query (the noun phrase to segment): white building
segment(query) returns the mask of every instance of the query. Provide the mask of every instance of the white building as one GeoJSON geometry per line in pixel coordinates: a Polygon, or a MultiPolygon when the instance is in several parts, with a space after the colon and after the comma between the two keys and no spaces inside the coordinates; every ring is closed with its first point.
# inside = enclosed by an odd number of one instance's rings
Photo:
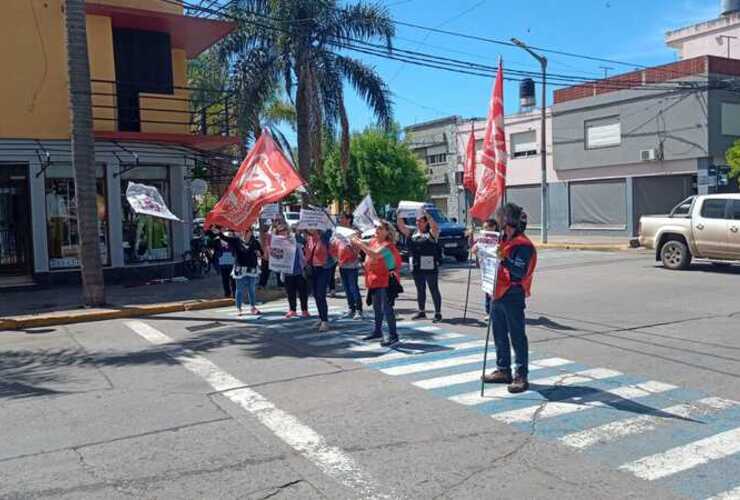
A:
{"type": "Polygon", "coordinates": [[[735,0],[722,2],[721,14],[718,18],[670,31],[666,35],[666,42],[668,46],[677,50],[680,59],[684,60],[707,55],[728,58],[740,59],[740,1],[735,0]]]}

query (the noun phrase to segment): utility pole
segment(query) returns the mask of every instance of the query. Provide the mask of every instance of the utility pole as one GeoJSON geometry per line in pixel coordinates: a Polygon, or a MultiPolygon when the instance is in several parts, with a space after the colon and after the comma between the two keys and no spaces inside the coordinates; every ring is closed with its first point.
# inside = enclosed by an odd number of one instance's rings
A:
{"type": "Polygon", "coordinates": [[[599,66],[600,69],[603,69],[604,73],[604,79],[608,78],[608,72],[613,69],[614,69],[613,67],[603,66],[599,66]]]}
{"type": "Polygon", "coordinates": [[[524,43],[516,38],[512,38],[511,42],[524,50],[534,57],[541,64],[542,76],[541,127],[540,149],[541,165],[541,242],[545,245],[548,241],[548,206],[547,163],[547,137],[546,130],[547,108],[547,94],[546,90],[547,74],[547,59],[546,57],[536,53],[524,43]]]}

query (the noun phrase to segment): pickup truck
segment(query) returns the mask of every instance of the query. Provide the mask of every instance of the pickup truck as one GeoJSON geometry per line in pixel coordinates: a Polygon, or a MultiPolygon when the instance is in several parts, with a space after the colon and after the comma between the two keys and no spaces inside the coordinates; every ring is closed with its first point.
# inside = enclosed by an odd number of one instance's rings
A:
{"type": "Polygon", "coordinates": [[[734,262],[740,263],[740,194],[693,195],[679,204],[667,215],[640,217],[639,240],[641,246],[655,250],[656,261],[661,261],[667,269],[687,269],[693,258],[710,260],[717,265],[728,265],[734,262]]]}

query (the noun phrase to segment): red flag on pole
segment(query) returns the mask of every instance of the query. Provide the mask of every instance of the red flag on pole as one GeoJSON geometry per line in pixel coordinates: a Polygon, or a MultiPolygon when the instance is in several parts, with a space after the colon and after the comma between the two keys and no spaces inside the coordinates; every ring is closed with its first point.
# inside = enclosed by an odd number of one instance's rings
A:
{"type": "Polygon", "coordinates": [[[476,191],[476,142],[474,130],[474,124],[471,123],[471,129],[466,148],[466,154],[463,177],[463,185],[465,189],[474,194],[476,191]]]}
{"type": "Polygon", "coordinates": [[[474,204],[470,211],[471,216],[480,220],[487,220],[502,202],[506,186],[507,152],[505,139],[503,93],[503,68],[500,60],[496,79],[490,104],[487,126],[484,138],[482,162],[483,167],[478,180],[474,204]]]}
{"type": "Polygon", "coordinates": [[[265,129],[260,137],[241,165],[225,194],[209,213],[206,218],[206,227],[217,225],[234,230],[242,231],[250,227],[258,218],[263,205],[281,200],[301,186],[305,184],[274,141],[269,132],[265,129]]]}

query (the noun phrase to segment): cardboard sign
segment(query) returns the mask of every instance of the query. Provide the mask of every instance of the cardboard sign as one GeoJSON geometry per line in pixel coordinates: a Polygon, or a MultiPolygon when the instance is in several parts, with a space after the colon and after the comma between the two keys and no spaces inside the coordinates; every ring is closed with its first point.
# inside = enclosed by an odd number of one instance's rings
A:
{"type": "Polygon", "coordinates": [[[496,287],[497,275],[499,264],[497,253],[499,238],[499,233],[486,231],[479,234],[476,244],[478,250],[477,254],[479,258],[481,275],[481,287],[483,292],[493,296],[496,287]]]}
{"type": "Polygon", "coordinates": [[[334,237],[341,240],[345,243],[349,243],[352,237],[358,234],[356,230],[349,228],[341,226],[337,226],[334,231],[334,237]]]}
{"type": "Polygon", "coordinates": [[[261,209],[260,219],[270,221],[271,221],[280,215],[280,207],[278,203],[271,203],[266,205],[261,209]]]}
{"type": "Polygon", "coordinates": [[[423,202],[405,201],[401,201],[398,206],[397,213],[397,219],[415,219],[419,218],[422,214],[423,209],[425,204],[423,202]]]}
{"type": "Polygon", "coordinates": [[[276,235],[272,235],[271,240],[269,262],[269,269],[274,272],[291,274],[293,271],[295,256],[297,249],[296,240],[292,237],[287,237],[276,235]]]}
{"type": "Polygon", "coordinates": [[[322,210],[306,209],[302,208],[300,211],[299,222],[297,226],[298,229],[307,230],[319,230],[324,231],[333,228],[334,226],[326,213],[322,210]]]}

